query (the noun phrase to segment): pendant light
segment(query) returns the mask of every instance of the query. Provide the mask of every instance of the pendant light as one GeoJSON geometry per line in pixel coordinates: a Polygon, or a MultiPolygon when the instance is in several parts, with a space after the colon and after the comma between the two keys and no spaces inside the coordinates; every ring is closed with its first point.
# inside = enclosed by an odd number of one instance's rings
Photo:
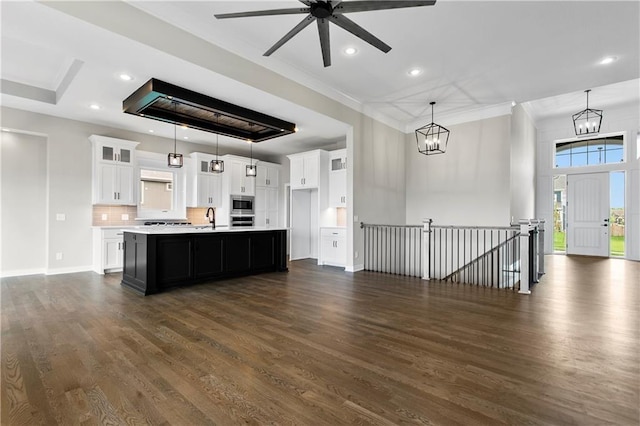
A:
{"type": "Polygon", "coordinates": [[[445,153],[448,143],[450,132],[449,130],[439,125],[434,123],[433,119],[434,113],[434,106],[437,102],[434,101],[430,102],[432,115],[431,123],[424,126],[416,130],[415,129],[418,151],[423,154],[426,155],[440,154],[445,153]]]}
{"type": "MultiPolygon", "coordinates": [[[[224,162],[223,160],[219,160],[218,155],[218,141],[219,135],[220,134],[216,133],[216,158],[210,162],[210,171],[214,173],[223,173],[224,171],[224,162]]],[[[219,123],[219,120],[220,114],[216,114],[216,124],[218,127],[219,123]]]]}
{"type": "Polygon", "coordinates": [[[590,89],[584,91],[587,95],[587,108],[573,115],[572,117],[574,125],[574,131],[577,136],[593,134],[599,133],[602,119],[602,110],[592,109],[589,108],[589,92],[592,90],[590,89]]]}
{"type": "Polygon", "coordinates": [[[246,166],[246,176],[249,177],[256,177],[257,175],[257,164],[255,165],[253,164],[252,155],[252,151],[253,141],[249,140],[248,141],[251,147],[250,150],[250,164],[246,166]]]}
{"type": "Polygon", "coordinates": [[[183,167],[183,155],[176,152],[177,136],[177,124],[175,120],[177,118],[176,116],[177,102],[173,101],[172,103],[174,108],[174,148],[173,152],[168,154],[168,167],[173,168],[179,168],[183,167]]]}

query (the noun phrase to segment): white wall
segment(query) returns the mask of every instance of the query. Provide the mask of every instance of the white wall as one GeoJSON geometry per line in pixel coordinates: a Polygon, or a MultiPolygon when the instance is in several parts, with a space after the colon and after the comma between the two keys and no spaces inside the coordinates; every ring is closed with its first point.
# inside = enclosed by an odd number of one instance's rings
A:
{"type": "MultiPolygon", "coordinates": [[[[554,141],[575,137],[571,115],[546,119],[537,123],[538,132],[537,155],[537,203],[536,216],[546,220],[548,230],[552,230],[552,178],[555,173],[584,173],[590,171],[605,171],[622,170],[626,172],[626,258],[640,260],[640,163],[637,139],[637,135],[640,130],[640,106],[634,103],[604,110],[601,128],[601,134],[620,132],[626,132],[626,163],[558,170],[553,168],[554,141]]],[[[552,253],[552,238],[546,238],[545,252],[552,253]]]]}
{"type": "Polygon", "coordinates": [[[497,117],[449,126],[450,138],[446,154],[426,156],[418,152],[414,133],[406,136],[406,224],[420,224],[424,218],[432,218],[435,225],[465,225],[508,226],[510,222],[510,162],[511,115],[505,115],[497,117]]]}
{"type": "Polygon", "coordinates": [[[47,174],[47,142],[45,137],[3,131],[1,135],[0,158],[0,234],[2,238],[0,242],[0,276],[21,275],[44,273],[46,265],[46,230],[47,208],[46,198],[47,174]]]}
{"type": "Polygon", "coordinates": [[[512,111],[511,127],[510,176],[510,204],[511,218],[515,221],[522,219],[535,218],[535,180],[536,130],[533,121],[521,105],[517,105],[512,111]]]}
{"type": "MultiPolygon", "coordinates": [[[[48,274],[91,270],[92,262],[91,241],[92,210],[91,197],[92,183],[91,170],[92,164],[90,135],[95,134],[140,142],[137,149],[152,152],[165,153],[173,150],[173,140],[102,126],[3,107],[1,111],[3,127],[45,135],[44,142],[48,158],[42,170],[46,170],[47,193],[42,199],[46,209],[39,208],[39,213],[45,222],[47,231],[37,239],[47,255],[44,262],[44,271],[48,274]],[[66,221],[55,220],[58,213],[65,214],[66,221]],[[56,253],[63,253],[62,260],[56,260],[56,253]]],[[[22,196],[22,202],[15,205],[3,204],[3,222],[6,213],[8,218],[25,210],[31,211],[31,201],[22,196]]],[[[214,152],[215,147],[177,141],[177,149],[186,155],[192,152],[214,152]]],[[[20,176],[21,170],[3,167],[3,183],[20,176]]],[[[12,233],[1,232],[0,243],[4,252],[13,242],[12,233]]],[[[2,264],[2,272],[17,268],[18,264],[2,264]]],[[[20,268],[43,268],[41,264],[31,263],[20,268]]]]}

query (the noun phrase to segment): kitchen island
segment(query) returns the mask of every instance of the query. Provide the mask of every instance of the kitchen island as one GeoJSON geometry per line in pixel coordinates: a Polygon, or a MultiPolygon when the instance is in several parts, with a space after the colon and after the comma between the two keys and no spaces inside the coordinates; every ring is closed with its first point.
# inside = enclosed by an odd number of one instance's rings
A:
{"type": "Polygon", "coordinates": [[[152,294],[171,288],[202,282],[274,271],[288,271],[286,253],[286,228],[264,228],[260,227],[229,229],[223,228],[214,230],[209,227],[193,227],[188,229],[171,227],[142,227],[135,229],[125,229],[124,234],[124,260],[122,285],[144,295],[152,294]]]}

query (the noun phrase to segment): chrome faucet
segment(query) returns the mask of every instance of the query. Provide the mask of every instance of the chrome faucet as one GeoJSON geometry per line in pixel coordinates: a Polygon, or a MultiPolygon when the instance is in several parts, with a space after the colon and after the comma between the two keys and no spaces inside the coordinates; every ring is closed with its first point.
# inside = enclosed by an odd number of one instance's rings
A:
{"type": "Polygon", "coordinates": [[[216,228],[215,219],[215,208],[211,207],[210,206],[207,210],[206,215],[207,218],[209,218],[209,222],[210,222],[212,226],[212,230],[216,228]],[[210,211],[211,213],[211,218],[209,215],[210,211]]]}

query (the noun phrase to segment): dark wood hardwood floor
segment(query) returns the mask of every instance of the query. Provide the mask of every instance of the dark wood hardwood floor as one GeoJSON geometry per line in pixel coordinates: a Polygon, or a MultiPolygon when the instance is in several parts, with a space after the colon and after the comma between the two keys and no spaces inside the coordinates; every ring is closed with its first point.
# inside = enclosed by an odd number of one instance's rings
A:
{"type": "Polygon", "coordinates": [[[2,377],[0,418],[3,425],[141,424],[180,425],[292,424],[296,425],[405,424],[475,425],[479,424],[638,425],[640,396],[639,313],[640,263],[613,259],[547,256],[547,273],[529,296],[505,291],[364,272],[350,274],[309,261],[290,262],[290,273],[273,273],[193,286],[143,298],[120,286],[120,273],[103,277],[93,273],[5,278],[1,280],[2,377]]]}

